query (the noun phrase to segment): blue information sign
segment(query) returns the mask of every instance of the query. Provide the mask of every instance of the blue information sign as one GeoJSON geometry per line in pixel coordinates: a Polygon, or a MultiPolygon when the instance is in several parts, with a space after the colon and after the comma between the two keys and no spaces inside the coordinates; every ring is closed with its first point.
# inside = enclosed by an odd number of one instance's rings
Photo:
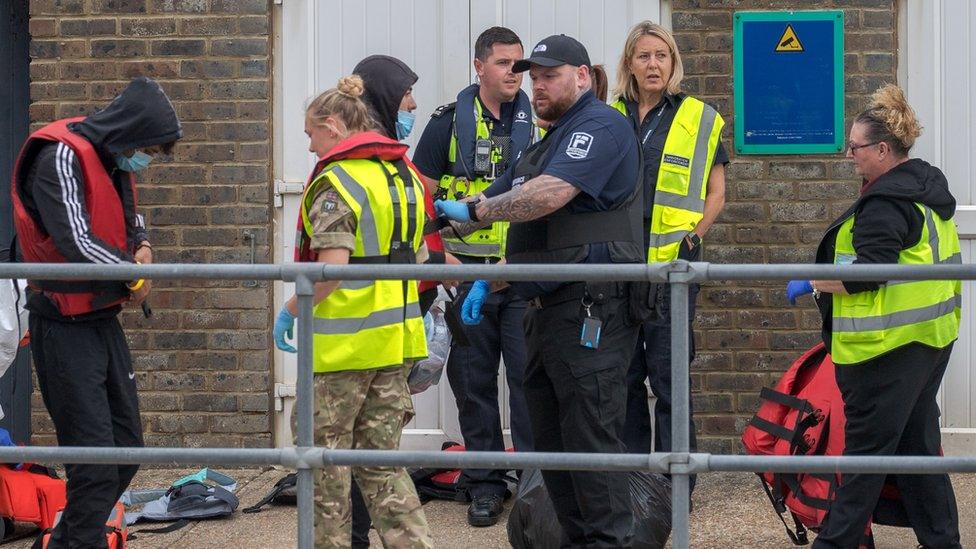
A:
{"type": "Polygon", "coordinates": [[[843,11],[815,11],[811,12],[737,12],[734,19],[735,107],[735,149],[738,154],[785,154],[834,153],[843,151],[844,132],[843,11]]]}

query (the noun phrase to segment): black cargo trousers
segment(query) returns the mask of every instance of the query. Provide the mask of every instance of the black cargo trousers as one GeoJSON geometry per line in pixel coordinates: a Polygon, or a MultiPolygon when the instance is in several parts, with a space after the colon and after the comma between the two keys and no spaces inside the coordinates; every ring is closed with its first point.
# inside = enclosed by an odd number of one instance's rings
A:
{"type": "MultiPolygon", "coordinates": [[[[621,438],[626,413],[627,391],[626,376],[636,344],[639,326],[628,321],[628,304],[626,295],[612,294],[587,308],[580,298],[554,303],[530,302],[525,321],[528,361],[524,383],[536,452],[555,452],[625,453],[627,449],[621,438]],[[584,320],[589,315],[602,321],[599,346],[594,350],[581,345],[581,333],[584,320]]],[[[545,484],[568,542],[574,546],[599,547],[628,547],[633,526],[633,515],[627,472],[589,472],[543,471],[545,484]]]]}
{"type": "MultiPolygon", "coordinates": [[[[59,446],[140,447],[144,445],[135,378],[128,346],[117,317],[81,322],[60,322],[31,313],[29,319],[32,354],[43,400],[53,421],[59,446]]],[[[72,547],[107,547],[105,523],[115,503],[135,475],[139,465],[67,464],[67,505],[50,539],[49,548],[72,547]]]]}

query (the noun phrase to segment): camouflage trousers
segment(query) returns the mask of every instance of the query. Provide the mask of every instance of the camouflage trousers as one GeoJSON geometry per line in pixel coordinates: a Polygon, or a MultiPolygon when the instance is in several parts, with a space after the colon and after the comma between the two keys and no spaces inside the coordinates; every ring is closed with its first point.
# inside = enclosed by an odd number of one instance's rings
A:
{"type": "MultiPolygon", "coordinates": [[[[403,428],[413,415],[413,407],[407,383],[408,367],[396,367],[376,370],[327,373],[315,375],[316,408],[314,418],[315,444],[329,448],[397,449],[403,428]]],[[[351,471],[361,489],[374,525],[385,547],[404,548],[422,548],[433,547],[430,530],[413,482],[404,467],[352,467],[351,471]]],[[[350,467],[329,467],[315,471],[315,547],[351,547],[350,467]]]]}

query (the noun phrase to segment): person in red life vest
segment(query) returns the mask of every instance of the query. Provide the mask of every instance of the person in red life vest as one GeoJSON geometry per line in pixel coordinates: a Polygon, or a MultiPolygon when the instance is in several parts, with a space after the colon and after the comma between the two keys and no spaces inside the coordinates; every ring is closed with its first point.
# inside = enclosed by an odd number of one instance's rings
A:
{"type": "MultiPolygon", "coordinates": [[[[32,263],[88,263],[103,264],[152,263],[152,249],[142,217],[136,213],[135,173],[145,168],[156,153],[169,154],[183,131],[170,100],[155,81],[143,77],[134,80],[107,106],[88,117],[58,120],[32,133],[23,146],[14,171],[11,190],[17,241],[23,260],[32,263]]],[[[143,443],[136,384],[127,342],[117,316],[123,306],[139,306],[150,292],[149,280],[129,281],[28,281],[27,300],[33,357],[43,401],[53,421],[60,446],[142,447],[143,443]]],[[[67,503],[61,520],[53,532],[48,547],[105,547],[105,520],[138,469],[136,465],[67,464],[67,503]]]]}
{"type": "MultiPolygon", "coordinates": [[[[412,94],[413,86],[419,78],[402,60],[386,55],[373,55],[363,59],[353,68],[353,72],[364,80],[365,90],[363,100],[368,109],[376,132],[387,137],[401,141],[408,138],[413,128],[417,104],[412,94]]],[[[442,239],[438,231],[424,236],[429,254],[428,264],[459,264],[461,262],[445,251],[442,239]]],[[[420,281],[419,285],[421,313],[426,314],[436,298],[438,281],[420,281]]],[[[432,189],[428,187],[430,181],[425,181],[425,212],[430,219],[435,217],[432,196],[432,189]]],[[[419,172],[409,159],[404,159],[413,170],[419,172]]]]}

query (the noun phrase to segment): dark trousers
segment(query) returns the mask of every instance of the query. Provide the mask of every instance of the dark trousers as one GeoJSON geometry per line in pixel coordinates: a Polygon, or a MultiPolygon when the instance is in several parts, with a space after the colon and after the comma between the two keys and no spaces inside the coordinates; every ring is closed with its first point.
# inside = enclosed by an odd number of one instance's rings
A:
{"type": "MultiPolygon", "coordinates": [[[[909,344],[875,359],[855,365],[836,365],[836,378],[845,403],[846,430],[844,455],[879,456],[902,455],[935,456],[940,455],[941,437],[936,396],[949,360],[952,344],[940,350],[919,344],[909,344]]],[[[947,474],[929,475],[897,475],[896,482],[902,497],[906,513],[920,544],[932,549],[961,548],[957,508],[950,480],[947,474]]],[[[814,542],[815,547],[856,548],[878,500],[885,479],[885,475],[843,474],[835,499],[831,505],[823,529],[814,542]]]]}
{"type": "MultiPolygon", "coordinates": [[[[453,345],[446,368],[449,381],[458,406],[460,427],[466,449],[474,451],[504,451],[505,447],[498,401],[498,374],[500,359],[504,358],[509,391],[509,401],[512,438],[516,451],[533,451],[533,444],[529,416],[523,386],[526,358],[524,323],[527,303],[511,290],[507,289],[489,295],[482,308],[483,320],[477,325],[464,325],[464,332],[469,342],[468,346],[453,345]]],[[[459,484],[472,498],[491,495],[505,496],[507,489],[504,470],[464,469],[459,484]]]]}
{"type": "MultiPolygon", "coordinates": [[[[654,410],[653,449],[659,452],[668,452],[672,450],[671,324],[670,289],[662,284],[658,290],[655,308],[652,318],[644,322],[641,328],[634,355],[627,374],[627,412],[623,435],[623,439],[630,453],[649,453],[652,449],[652,433],[647,391],[645,380],[649,380],[652,392],[656,398],[654,410]]],[[[694,336],[692,329],[699,286],[692,283],[689,287],[689,323],[688,327],[689,341],[689,365],[695,358],[694,336]]],[[[689,433],[690,451],[694,453],[697,449],[696,431],[689,397],[689,433]]],[[[695,489],[696,475],[690,475],[690,489],[695,489]]]]}
{"type": "MultiPolygon", "coordinates": [[[[591,349],[579,345],[585,311],[578,300],[566,302],[541,309],[529,308],[525,324],[529,359],[526,372],[525,389],[537,452],[556,452],[623,453],[626,449],[619,435],[624,423],[626,396],[625,379],[639,328],[626,324],[627,306],[624,298],[611,298],[606,303],[593,305],[590,313],[603,321],[599,348],[591,349]]],[[[628,473],[597,472],[543,471],[543,478],[566,538],[571,546],[602,547],[625,547],[629,544],[633,522],[628,473]]]]}
{"type": "MultiPolygon", "coordinates": [[[[59,446],[142,447],[143,441],[136,386],[129,350],[121,326],[116,318],[75,324],[49,320],[32,313],[29,319],[32,351],[40,389],[45,405],[53,421],[59,446]]],[[[48,547],[106,547],[105,523],[116,501],[127,487],[138,469],[138,465],[67,464],[67,504],[59,522],[52,534],[48,547]]]]}

